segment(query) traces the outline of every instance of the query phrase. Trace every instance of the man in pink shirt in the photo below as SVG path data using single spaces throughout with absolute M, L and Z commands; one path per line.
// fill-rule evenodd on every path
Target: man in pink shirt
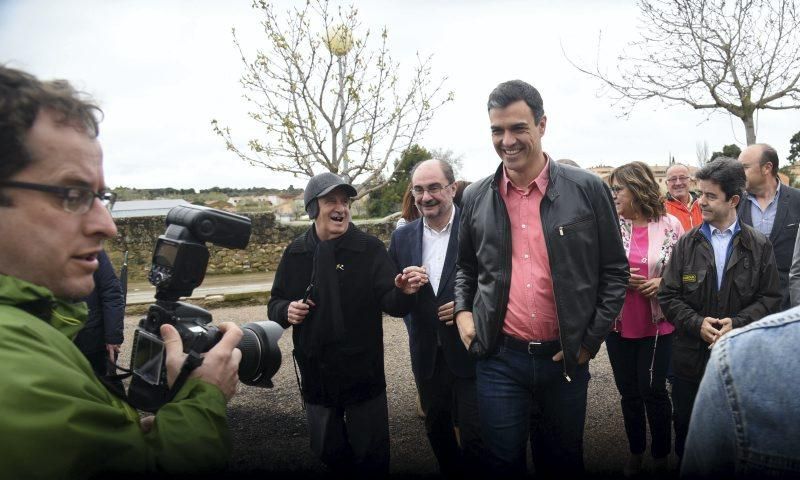
M 541 141 L 547 122 L 540 93 L 531 85 L 518 80 L 502 83 L 490 94 L 488 106 L 493 143 L 502 162 L 494 175 L 471 185 L 465 192 L 459 232 L 459 253 L 455 301 L 456 321 L 462 341 L 471 353 L 477 356 L 476 377 L 479 413 L 484 441 L 491 454 L 494 472 L 519 476 L 526 472 L 526 443 L 530 437 L 536 473 L 547 475 L 580 475 L 583 470 L 583 435 L 589 374 L 588 361 L 597 353 L 622 305 L 629 274 L 610 190 L 597 176 L 581 170 L 560 166 L 542 151 Z

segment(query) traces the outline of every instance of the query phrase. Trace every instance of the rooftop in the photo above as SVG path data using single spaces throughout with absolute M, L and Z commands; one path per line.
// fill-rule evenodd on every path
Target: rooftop
M 189 205 L 189 202 L 181 199 L 163 199 L 161 200 L 148 200 L 120 201 L 116 202 L 111 213 L 113 218 L 147 217 L 148 216 L 166 216 L 170 209 L 176 206 L 183 205 Z

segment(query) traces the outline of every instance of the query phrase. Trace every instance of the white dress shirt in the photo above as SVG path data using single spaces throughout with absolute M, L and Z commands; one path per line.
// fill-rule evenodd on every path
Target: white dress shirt
M 437 293 L 441 279 L 453 222 L 455 213 L 455 207 L 453 207 L 450 219 L 446 226 L 440 231 L 435 230 L 428 225 L 426 220 L 423 216 L 422 261 L 428 275 L 430 283 L 434 293 Z

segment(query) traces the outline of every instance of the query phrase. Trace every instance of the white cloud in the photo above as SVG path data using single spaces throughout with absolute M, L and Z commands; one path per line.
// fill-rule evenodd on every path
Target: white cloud
M 106 113 L 100 136 L 105 150 L 107 183 L 114 186 L 205 188 L 213 186 L 302 186 L 304 180 L 273 174 L 262 168 L 247 165 L 225 149 L 222 141 L 211 131 L 210 120 L 216 118 L 229 125 L 242 142 L 258 132 L 246 119 L 247 108 L 238 81 L 242 68 L 229 33 L 234 26 L 247 49 L 255 48 L 260 40 L 259 17 L 247 1 L 101 1 L 48 2 L 39 0 L 0 2 L 0 61 L 47 78 L 66 78 L 96 97 Z M 598 32 L 603 31 L 603 60 L 611 70 L 617 50 L 636 35 L 636 11 L 632 2 L 600 1 L 546 2 L 542 1 L 448 2 L 371 0 L 358 3 L 362 23 L 376 33 L 386 24 L 393 58 L 410 69 L 416 52 L 434 55 L 434 71 L 449 76 L 447 88 L 454 91 L 457 99 L 438 113 L 420 144 L 428 147 L 450 149 L 464 156 L 463 175 L 472 180 L 492 172 L 499 162 L 490 144 L 485 103 L 489 92 L 499 82 L 516 77 L 530 82 L 542 91 L 549 123 L 543 146 L 557 158 L 570 157 L 584 166 L 603 164 L 618 165 L 635 159 L 664 164 L 670 153 L 683 162 L 695 162 L 695 142 L 706 140 L 712 150 L 737 140 L 742 144 L 745 137 L 740 122 L 720 113 L 704 123 L 705 116 L 686 107 L 665 108 L 656 102 L 640 106 L 628 120 L 620 119 L 607 98 L 597 98 L 597 84 L 571 67 L 561 53 L 562 44 L 574 58 L 586 62 L 595 60 Z M 784 159 L 790 137 L 800 126 L 800 112 L 762 112 L 758 140 L 773 144 Z M 293 1 L 278 1 L 278 9 L 291 8 Z

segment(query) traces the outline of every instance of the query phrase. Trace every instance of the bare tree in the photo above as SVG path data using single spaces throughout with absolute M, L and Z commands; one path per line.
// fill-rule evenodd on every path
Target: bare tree
M 709 160 L 710 152 L 709 147 L 707 141 L 697 142 L 696 143 L 696 157 L 698 166 L 702 168 Z
M 617 75 L 611 75 L 602 69 L 599 62 L 591 69 L 572 64 L 581 71 L 601 80 L 627 115 L 638 102 L 656 98 L 670 104 L 685 104 L 697 109 L 723 110 L 740 119 L 745 126 L 747 145 L 757 142 L 754 116 L 759 109 L 782 110 L 800 108 L 800 18 L 795 0 L 638 0 L 641 18 L 641 36 L 620 55 Z
M 255 0 L 252 7 L 263 15 L 262 24 L 266 38 L 266 48 L 248 57 L 233 28 L 234 43 L 245 67 L 241 80 L 245 99 L 251 104 L 250 118 L 263 128 L 263 138 L 250 138 L 243 149 L 235 143 L 230 128 L 212 119 L 213 130 L 223 138 L 228 149 L 250 164 L 263 166 L 273 171 L 308 177 L 325 170 L 342 175 L 349 181 L 360 183 L 359 197 L 383 186 L 392 177 L 394 165 L 389 160 L 419 140 L 436 110 L 454 97 L 443 92 L 445 77 L 433 79 L 430 56 L 420 57 L 409 79 L 402 83 L 399 77 L 399 65 L 393 61 L 388 50 L 386 29 L 382 29 L 377 50 L 369 50 L 370 31 L 362 31 L 356 8 L 331 7 L 328 0 L 310 0 L 280 14 L 267 1 Z
M 452 149 L 436 148 L 432 148 L 430 151 L 432 158 L 442 160 L 450 164 L 457 179 L 463 167 L 463 154 L 457 154 Z

